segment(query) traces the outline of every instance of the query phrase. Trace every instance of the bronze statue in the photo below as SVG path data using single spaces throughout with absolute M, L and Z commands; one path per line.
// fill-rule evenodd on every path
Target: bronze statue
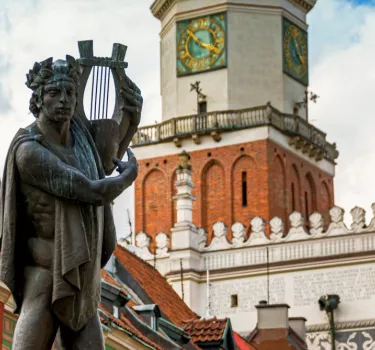
M 26 84 L 32 91 L 29 108 L 37 120 L 27 127 L 18 131 L 10 146 L 6 161 L 2 185 L 0 214 L 1 254 L 0 277 L 12 292 L 19 317 L 15 331 L 13 349 L 20 350 L 51 349 L 58 331 L 61 336 L 62 347 L 68 349 L 104 349 L 104 342 L 97 310 L 100 299 L 100 270 L 108 261 L 117 242 L 110 203 L 134 182 L 138 171 L 136 159 L 128 147 L 140 121 L 142 102 L 140 90 L 124 73 L 123 68 L 116 83 L 117 93 L 115 118 L 89 121 L 82 111 L 82 76 L 88 59 L 76 60 L 68 55 L 65 60 L 55 61 L 51 58 L 36 64 L 27 76 Z M 101 66 L 111 67 L 112 73 L 117 75 L 116 60 L 98 60 L 91 55 L 91 66 L 100 61 Z M 116 166 L 120 175 L 106 178 Z M 120 161 L 127 149 L 128 162 Z

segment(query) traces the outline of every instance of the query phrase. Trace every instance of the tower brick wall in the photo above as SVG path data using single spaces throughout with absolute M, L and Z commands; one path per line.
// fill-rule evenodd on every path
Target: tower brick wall
M 290 213 L 296 210 L 308 215 L 315 211 L 323 213 L 327 221 L 329 216 L 328 210 L 334 205 L 333 190 L 333 177 L 312 164 L 269 140 L 261 140 L 251 142 L 190 152 L 194 186 L 193 195 L 196 199 L 193 206 L 193 224 L 207 230 L 209 242 L 212 237 L 212 227 L 215 222 L 221 221 L 228 225 L 229 238 L 231 238 L 231 225 L 236 222 L 242 222 L 249 230 L 251 218 L 258 216 L 268 220 L 278 215 L 285 223 Z M 169 234 L 176 220 L 175 205 L 173 197 L 176 193 L 174 186 L 176 177 L 175 170 L 178 163 L 177 151 L 175 155 L 139 160 L 139 173 L 135 186 L 135 218 L 136 232 L 144 231 L 152 237 L 161 232 Z

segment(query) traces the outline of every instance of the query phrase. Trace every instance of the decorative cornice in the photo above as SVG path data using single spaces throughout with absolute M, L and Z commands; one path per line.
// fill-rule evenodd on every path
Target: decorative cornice
M 150 8 L 153 15 L 160 20 L 161 19 L 162 19 L 176 1 L 177 0 L 155 0 L 152 4 Z
M 317 0 L 288 0 L 288 1 L 302 10 L 307 13 L 308 12 L 315 6 Z
M 341 322 L 335 322 L 335 328 L 338 330 L 354 329 L 359 328 L 363 328 L 374 327 L 375 325 L 375 319 L 370 319 L 366 320 L 349 321 Z M 315 332 L 328 331 L 330 330 L 328 323 L 326 324 L 320 324 L 308 325 L 307 328 L 307 332 L 311 333 Z
M 152 4 L 150 8 L 153 15 L 160 20 L 163 18 L 170 9 L 176 2 L 176 0 L 155 0 Z M 291 3 L 300 9 L 304 12 L 309 12 L 315 5 L 317 0 L 287 0 Z M 226 3 L 224 2 L 217 5 L 226 5 L 233 4 L 230 2 Z M 199 11 L 199 8 L 195 9 Z M 267 7 L 272 7 L 270 6 L 264 6 Z

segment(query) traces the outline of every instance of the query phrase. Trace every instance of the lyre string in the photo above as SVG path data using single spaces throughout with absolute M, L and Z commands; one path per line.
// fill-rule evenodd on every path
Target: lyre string
M 95 65 L 93 68 L 94 68 L 92 76 L 92 84 L 91 95 L 91 99 L 90 116 L 90 120 L 92 120 L 92 116 L 93 102 L 93 94 L 94 90 L 95 74 L 95 67 L 96 69 Z
M 111 70 L 109 67 L 97 66 L 93 66 L 92 75 L 91 101 L 90 116 L 90 120 L 101 119 L 107 119 L 108 117 L 109 94 L 109 90 L 111 75 Z M 100 68 L 100 73 L 98 72 Z M 104 68 L 104 73 L 102 72 Z
M 106 97 L 108 93 L 106 86 L 107 76 L 108 70 L 107 72 L 107 67 L 104 67 L 104 83 L 103 96 L 103 100 L 102 109 L 101 118 L 104 119 L 105 117 L 105 113 Z
M 109 73 L 111 73 L 110 68 L 107 68 L 108 73 L 107 80 L 107 86 L 106 91 L 107 89 L 106 104 L 106 113 L 105 117 L 107 120 L 108 116 L 108 108 L 109 94 L 109 90 L 110 78 L 111 74 Z
M 99 70 L 97 67 L 96 72 L 96 80 L 95 97 L 95 104 L 94 115 L 94 119 L 98 119 L 97 111 L 96 107 L 97 109 L 97 103 L 98 87 L 99 74 Z
M 98 119 L 101 119 L 100 110 L 101 110 L 102 94 L 103 78 L 103 68 L 101 65 L 100 70 L 100 83 L 99 96 L 98 113 Z

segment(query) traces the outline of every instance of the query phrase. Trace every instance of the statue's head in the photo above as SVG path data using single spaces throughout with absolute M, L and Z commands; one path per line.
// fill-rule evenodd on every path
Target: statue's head
M 63 122 L 72 118 L 76 107 L 79 82 L 79 63 L 72 57 L 67 55 L 65 60 L 57 60 L 53 63 L 53 57 L 39 63 L 35 63 L 32 70 L 27 75 L 27 80 L 26 85 L 33 91 L 29 105 L 29 109 L 37 119 L 42 112 L 48 119 L 58 122 Z

